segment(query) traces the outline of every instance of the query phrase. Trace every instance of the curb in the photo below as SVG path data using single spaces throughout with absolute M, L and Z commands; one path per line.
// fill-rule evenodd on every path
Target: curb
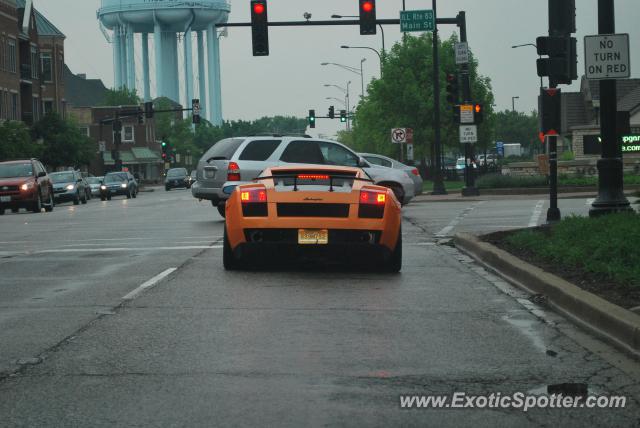
M 457 247 L 485 266 L 490 269 L 509 282 L 528 291 L 546 296 L 548 302 L 553 308 L 584 328 L 594 333 L 611 344 L 632 354 L 636 357 L 640 357 L 640 315 L 632 312 L 609 302 L 572 284 L 567 281 L 519 259 L 511 254 L 488 243 L 480 241 L 476 236 L 464 233 L 460 233 L 455 236 L 454 241 Z

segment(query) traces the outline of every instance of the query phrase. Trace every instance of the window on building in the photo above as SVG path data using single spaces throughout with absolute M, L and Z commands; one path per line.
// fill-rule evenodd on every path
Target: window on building
M 35 97 L 33 97 L 32 103 L 33 123 L 37 122 L 40 118 L 40 102 L 39 98 Z
M 52 64 L 52 60 L 51 53 L 47 52 L 41 53 L 42 71 L 42 77 L 45 82 L 53 82 Z
M 134 142 L 134 127 L 131 125 L 125 125 L 124 127 L 123 125 L 122 140 L 124 142 Z
M 7 43 L 7 58 L 8 60 L 7 69 L 9 72 L 16 73 L 17 68 L 16 41 L 15 39 L 9 39 Z
M 86 137 L 90 137 L 90 128 L 87 126 L 80 126 L 79 129 L 82 134 L 88 136 Z
M 18 120 L 19 118 L 18 110 L 19 106 L 18 99 L 18 94 L 16 93 L 11 93 L 11 104 L 10 119 L 14 120 Z
M 40 63 L 38 59 L 38 52 L 37 47 L 33 46 L 31 48 L 31 78 L 34 79 L 38 79 L 39 77 L 39 65 Z
M 6 114 L 6 105 L 5 107 L 6 99 L 5 92 L 0 90 L 0 119 L 7 119 Z
M 54 104 L 52 100 L 45 100 L 43 103 L 43 114 L 45 115 L 53 112 L 54 110 Z

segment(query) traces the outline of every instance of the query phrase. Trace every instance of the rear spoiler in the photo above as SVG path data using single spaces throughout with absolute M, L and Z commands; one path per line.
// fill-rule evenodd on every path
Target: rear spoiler
M 374 183 L 374 181 L 370 179 L 359 178 L 354 175 L 336 174 L 332 174 L 330 173 L 324 174 L 324 170 L 323 172 L 318 172 L 329 176 L 329 191 L 333 193 L 333 181 L 337 179 L 360 181 Z M 290 178 L 294 178 L 294 191 L 298 191 L 298 185 L 299 175 L 303 175 L 305 174 L 296 173 L 294 174 L 281 174 L 263 177 L 257 177 L 254 181 L 266 180 L 267 179 Z M 314 173 L 312 172 L 306 172 L 309 173 Z

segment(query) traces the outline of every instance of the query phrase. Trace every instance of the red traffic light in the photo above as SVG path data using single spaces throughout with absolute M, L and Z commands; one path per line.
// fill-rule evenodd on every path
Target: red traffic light
M 456 78 L 457 77 L 453 74 L 447 74 L 446 78 L 448 82 L 453 82 Z
M 480 104 L 476 104 L 474 108 L 476 113 L 480 113 L 482 110 L 482 106 Z
M 264 13 L 265 9 L 265 5 L 262 3 L 254 3 L 253 7 L 254 13 L 259 14 L 260 14 Z
M 368 1 L 362 3 L 362 10 L 365 12 L 371 12 L 374 8 L 374 6 L 372 2 Z

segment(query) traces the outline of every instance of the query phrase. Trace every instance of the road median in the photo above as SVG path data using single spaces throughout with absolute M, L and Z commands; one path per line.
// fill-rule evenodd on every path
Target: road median
M 508 281 L 532 293 L 544 295 L 549 305 L 582 326 L 614 345 L 631 353 L 636 357 L 640 357 L 640 315 L 609 302 L 559 277 L 530 264 L 491 244 L 480 240 L 476 236 L 464 233 L 458 233 L 454 241 L 457 247 Z

